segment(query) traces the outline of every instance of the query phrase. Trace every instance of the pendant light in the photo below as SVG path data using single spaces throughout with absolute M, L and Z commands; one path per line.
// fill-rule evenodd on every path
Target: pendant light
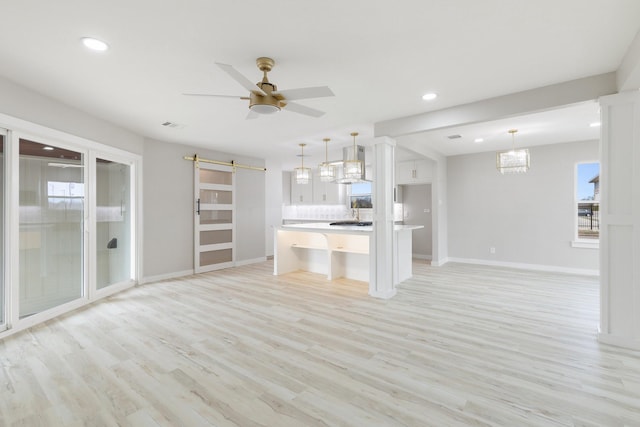
M 343 164 L 344 166 L 344 178 L 351 180 L 358 180 L 362 178 L 363 166 L 363 161 L 358 160 L 356 144 L 355 139 L 358 134 L 357 132 L 352 132 L 350 136 L 353 136 L 353 158 L 350 160 L 344 160 Z
M 515 134 L 519 131 L 516 129 L 512 129 L 508 131 L 512 137 L 512 149 L 507 151 L 498 152 L 496 155 L 496 166 L 498 171 L 502 174 L 508 174 L 525 173 L 529 170 L 530 164 L 530 155 L 528 149 L 523 149 L 515 150 Z
M 325 162 L 321 163 L 319 166 L 320 181 L 325 182 L 330 182 L 335 180 L 336 176 L 336 167 L 328 162 L 328 142 L 331 140 L 328 138 L 322 139 L 325 143 Z
M 297 184 L 308 184 L 310 179 L 310 169 L 304 167 L 304 147 L 307 145 L 304 143 L 300 143 L 299 145 L 301 148 L 301 167 L 295 169 L 295 176 Z

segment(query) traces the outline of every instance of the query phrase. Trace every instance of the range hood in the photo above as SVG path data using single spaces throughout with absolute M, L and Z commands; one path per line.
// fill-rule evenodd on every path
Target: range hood
M 356 159 L 354 159 L 354 151 L 353 147 L 343 147 L 343 161 L 350 160 L 357 160 L 363 163 L 362 173 L 360 177 L 356 179 L 348 178 L 344 178 L 344 169 L 342 166 L 342 162 L 331 162 L 338 166 L 337 175 L 336 179 L 332 182 L 340 184 L 348 184 L 371 181 L 366 178 L 366 170 L 365 147 L 363 146 L 357 145 L 355 151 Z

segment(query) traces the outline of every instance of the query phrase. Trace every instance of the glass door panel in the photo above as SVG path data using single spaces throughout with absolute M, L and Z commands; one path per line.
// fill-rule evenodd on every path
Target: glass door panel
M 214 184 L 233 185 L 233 173 L 231 172 L 229 167 L 222 167 L 230 170 L 228 171 L 224 170 L 220 170 L 208 169 L 215 166 L 209 165 L 204 163 L 200 165 L 199 172 L 199 182 L 203 184 Z
M 96 279 L 97 289 L 101 289 L 113 284 L 125 282 L 131 279 L 131 219 L 130 166 L 98 158 L 96 162 Z
M 0 155 L 0 238 L 0 263 L 0 327 L 4 328 L 6 320 L 5 311 L 5 294 L 4 277 L 5 273 L 4 264 L 4 247 L 5 237 L 4 228 L 5 196 L 4 198 L 5 190 L 4 186 L 5 184 L 5 171 L 6 169 L 4 165 L 5 161 L 4 150 L 4 130 L 0 130 Z
M 200 198 L 201 204 L 232 204 L 233 201 L 232 196 L 232 192 L 230 191 L 211 190 L 201 189 L 200 192 Z
M 19 317 L 23 318 L 46 310 L 82 297 L 83 288 L 84 244 L 84 160 L 81 153 L 20 138 L 19 146 Z
M 226 166 L 201 163 L 195 170 L 195 186 L 196 208 L 194 226 L 194 243 L 195 247 L 194 256 L 195 271 L 198 273 L 232 266 L 234 262 L 234 177 L 233 168 Z

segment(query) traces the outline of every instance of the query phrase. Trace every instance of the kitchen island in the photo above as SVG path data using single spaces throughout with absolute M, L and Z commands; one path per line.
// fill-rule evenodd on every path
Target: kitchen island
M 274 274 L 279 275 L 302 270 L 326 275 L 329 281 L 340 277 L 369 282 L 371 264 L 370 245 L 373 227 L 358 225 L 330 225 L 326 223 L 304 223 L 278 226 L 275 230 L 274 249 Z M 422 228 L 418 225 L 395 225 L 393 254 L 394 286 L 412 276 L 412 230 Z

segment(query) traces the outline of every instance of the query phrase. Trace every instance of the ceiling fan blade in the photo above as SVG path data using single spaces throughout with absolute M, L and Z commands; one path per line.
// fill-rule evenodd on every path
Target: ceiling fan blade
M 211 94 L 197 93 L 183 93 L 183 95 L 188 96 L 210 97 L 234 98 L 237 99 L 250 99 L 247 97 L 240 96 L 226 95 Z
M 219 63 L 215 63 L 216 65 L 250 92 L 256 92 L 266 97 L 266 93 L 262 89 L 252 82 L 239 72 L 231 65 Z
M 249 110 L 249 112 L 246 117 L 246 120 L 255 119 L 256 119 L 261 115 L 252 110 Z
M 284 108 L 285 110 L 297 113 L 314 117 L 319 117 L 324 116 L 325 112 L 318 110 L 299 104 L 291 102 L 288 102 Z
M 293 89 L 277 91 L 273 92 L 275 94 L 279 94 L 283 96 L 287 100 L 294 100 L 315 98 L 335 96 L 335 95 L 328 86 L 323 86 L 319 87 L 313 87 Z

